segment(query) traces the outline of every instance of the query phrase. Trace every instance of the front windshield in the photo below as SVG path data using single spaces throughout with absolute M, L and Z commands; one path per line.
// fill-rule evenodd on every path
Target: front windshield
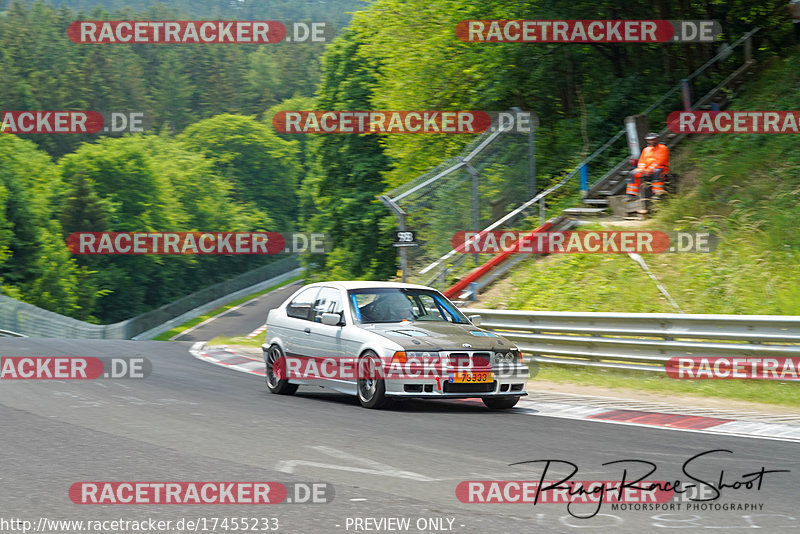
M 449 322 L 463 324 L 470 324 L 465 316 L 458 311 L 453 304 L 440 294 L 432 290 L 393 288 L 368 288 L 348 291 L 356 323 L 386 323 L 407 321 L 428 321 Z

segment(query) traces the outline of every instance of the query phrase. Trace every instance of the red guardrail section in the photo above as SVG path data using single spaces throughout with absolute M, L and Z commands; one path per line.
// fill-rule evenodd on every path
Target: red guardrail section
M 444 295 L 451 299 L 455 298 L 462 290 L 468 287 L 470 283 L 474 282 L 490 272 L 493 269 L 505 261 L 513 252 L 505 251 L 498 254 L 482 265 L 469 272 L 466 276 L 444 291 Z M 548 231 L 553 227 L 554 221 L 549 221 L 534 230 L 522 238 L 520 240 L 536 234 L 536 233 Z

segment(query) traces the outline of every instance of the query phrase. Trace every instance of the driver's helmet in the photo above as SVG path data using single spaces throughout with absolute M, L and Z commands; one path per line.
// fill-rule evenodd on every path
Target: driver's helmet
M 377 297 L 372 308 L 372 315 L 376 321 L 399 321 L 405 319 L 414 319 L 411 302 L 404 294 L 393 291 Z

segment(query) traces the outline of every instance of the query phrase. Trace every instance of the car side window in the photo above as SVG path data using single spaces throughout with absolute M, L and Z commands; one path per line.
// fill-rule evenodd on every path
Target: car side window
M 449 320 L 442 312 L 435 300 L 431 295 L 422 294 L 417 297 L 421 309 L 415 311 L 419 320 Z
M 295 297 L 286 308 L 287 316 L 300 319 L 309 320 L 309 316 L 314 302 L 314 299 L 319 289 L 318 287 L 312 287 L 305 290 Z
M 314 305 L 313 320 L 316 322 L 321 322 L 321 317 L 323 313 L 337 313 L 341 315 L 343 308 L 339 291 L 333 288 L 323 287 L 320 291 L 316 298 Z

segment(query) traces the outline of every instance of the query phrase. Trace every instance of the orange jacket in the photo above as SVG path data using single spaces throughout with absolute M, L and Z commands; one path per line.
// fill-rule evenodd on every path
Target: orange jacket
M 669 172 L 669 151 L 666 145 L 658 143 L 654 148 L 649 146 L 644 148 L 638 161 L 637 169 L 651 172 L 659 168 L 664 169 L 664 173 Z

